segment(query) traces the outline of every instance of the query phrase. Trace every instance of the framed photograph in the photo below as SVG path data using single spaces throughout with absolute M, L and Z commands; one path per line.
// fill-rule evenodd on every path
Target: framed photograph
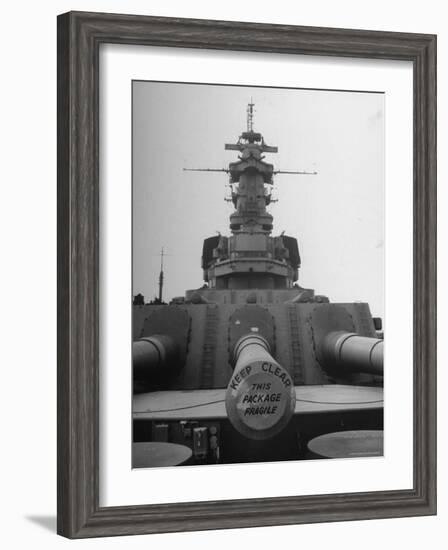
M 107 14 L 71 12 L 58 17 L 58 533 L 73 538 L 436 514 L 436 270 L 436 36 L 428 35 Z

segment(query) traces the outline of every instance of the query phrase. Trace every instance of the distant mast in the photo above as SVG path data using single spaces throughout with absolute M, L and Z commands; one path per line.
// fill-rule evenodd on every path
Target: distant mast
M 158 283 L 159 288 L 159 292 L 158 299 L 160 303 L 162 303 L 163 295 L 163 284 L 164 280 L 163 263 L 164 251 L 163 246 L 160 253 L 161 259 L 161 267 L 159 277 L 159 285 Z

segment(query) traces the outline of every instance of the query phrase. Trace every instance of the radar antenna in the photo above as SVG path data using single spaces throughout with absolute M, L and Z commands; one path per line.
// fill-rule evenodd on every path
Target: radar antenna
M 273 165 L 265 162 L 263 153 L 277 153 L 279 149 L 275 146 L 271 146 L 267 145 L 261 133 L 254 131 L 254 119 L 255 105 L 252 96 L 246 108 L 247 120 L 247 130 L 240 135 L 237 143 L 225 144 L 225 150 L 239 151 L 238 161 L 229 164 L 228 168 L 183 168 L 184 171 L 207 172 L 224 172 L 229 174 L 229 183 L 232 190 L 232 197 L 224 199 L 236 205 L 238 198 L 241 194 L 239 184 L 241 172 L 249 168 L 258 170 L 263 176 L 263 185 L 269 186 L 269 192 L 265 193 L 265 197 L 266 205 L 272 202 L 276 202 L 276 199 L 272 199 L 270 192 L 274 183 L 273 178 L 274 175 L 309 175 L 313 176 L 317 175 L 317 171 L 295 170 L 274 170 Z M 236 190 L 232 189 L 232 184 L 236 184 Z
M 275 175 L 282 174 L 290 174 L 309 175 L 316 175 L 319 173 L 316 171 L 311 172 L 305 171 L 287 171 L 279 170 L 277 171 L 273 171 L 274 176 Z

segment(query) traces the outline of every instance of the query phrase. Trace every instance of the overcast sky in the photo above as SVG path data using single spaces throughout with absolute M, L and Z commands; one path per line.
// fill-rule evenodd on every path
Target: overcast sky
M 299 274 L 299 284 L 327 296 L 334 302 L 367 301 L 374 316 L 383 316 L 384 304 L 384 94 L 349 92 L 151 82 L 133 82 L 133 293 L 142 292 L 147 301 L 157 295 L 161 247 L 166 250 L 164 296 L 166 300 L 202 285 L 201 255 L 203 239 L 220 232 L 228 236 L 229 216 L 234 206 L 226 202 L 228 176 L 224 173 L 183 172 L 183 168 L 226 168 L 237 156 L 235 151 L 224 151 L 224 143 L 235 143 L 246 126 L 246 106 L 252 96 L 255 106 L 254 129 L 262 133 L 267 144 L 279 146 L 278 154 L 266 154 L 266 161 L 274 164 L 275 169 L 318 171 L 316 176 L 280 175 L 275 177 L 274 196 L 280 200 L 268 208 L 274 217 L 274 236 L 283 232 L 298 239 L 302 262 Z

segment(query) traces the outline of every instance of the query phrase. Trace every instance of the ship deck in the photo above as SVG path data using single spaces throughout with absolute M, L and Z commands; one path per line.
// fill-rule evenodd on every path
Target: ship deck
M 226 388 L 220 389 L 181 390 L 173 391 L 160 391 L 135 395 L 133 401 L 133 416 L 135 420 L 174 420 L 197 419 L 220 419 L 227 418 L 225 406 L 225 396 Z M 327 413 L 375 409 L 381 409 L 383 405 L 383 387 L 374 387 L 339 385 L 327 385 L 295 386 L 296 396 L 295 415 Z

